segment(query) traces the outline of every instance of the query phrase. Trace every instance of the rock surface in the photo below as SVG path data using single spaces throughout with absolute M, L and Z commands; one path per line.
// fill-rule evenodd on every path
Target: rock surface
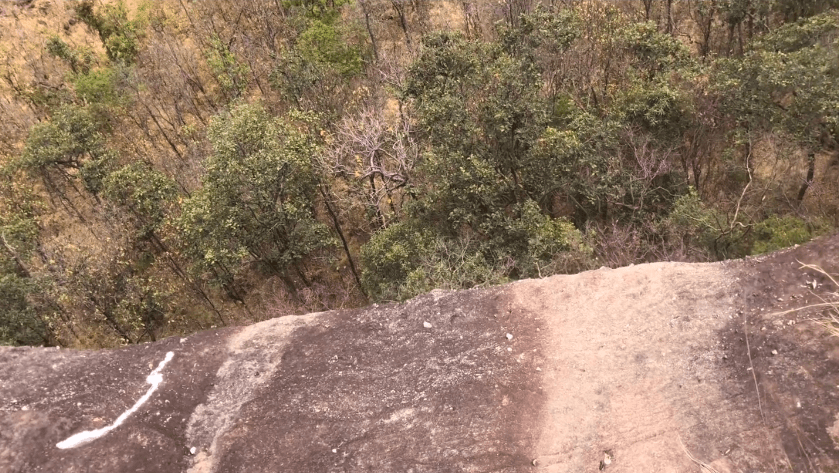
M 246 327 L 221 329 L 117 350 L 88 352 L 37 348 L 0 348 L 0 472 L 510 472 L 668 472 L 837 471 L 839 461 L 839 341 L 816 322 L 819 312 L 783 312 L 828 298 L 837 290 L 827 278 L 799 268 L 797 260 L 839 273 L 839 236 L 763 257 L 715 264 L 660 263 L 519 282 L 500 287 L 457 292 L 436 291 L 405 303 L 274 319 Z M 161 370 L 162 382 L 143 404 L 120 425 L 95 440 L 62 450 L 55 445 L 75 434 L 109 426 L 151 389 L 147 378 L 170 351 L 174 356 Z

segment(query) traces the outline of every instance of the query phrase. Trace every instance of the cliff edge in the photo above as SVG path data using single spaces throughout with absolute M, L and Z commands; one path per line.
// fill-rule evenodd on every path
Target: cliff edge
M 839 273 L 839 235 L 767 256 L 713 264 L 659 263 L 517 282 L 505 286 L 457 292 L 433 292 L 404 303 L 275 319 L 246 327 L 222 329 L 122 349 L 90 352 L 39 348 L 0 348 L 0 471 L 17 472 L 363 472 L 653 472 L 835 471 L 839 464 L 839 340 L 818 323 L 819 311 L 790 312 L 786 310 L 834 299 L 836 289 L 825 276 L 802 268 L 798 261 Z

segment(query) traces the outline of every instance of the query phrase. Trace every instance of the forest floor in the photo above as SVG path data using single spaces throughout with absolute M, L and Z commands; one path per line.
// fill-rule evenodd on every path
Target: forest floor
M 0 348 L 0 471 L 188 471 L 192 472 L 265 471 L 322 472 L 338 471 L 467 472 L 741 472 L 762 471 L 827 472 L 839 469 L 839 340 L 819 324 L 819 312 L 784 312 L 836 296 L 829 280 L 798 263 L 816 264 L 833 274 L 839 273 L 839 235 L 762 257 L 711 264 L 657 263 L 518 282 L 498 287 L 456 292 L 435 291 L 402 304 L 279 318 L 246 327 L 229 328 L 120 349 L 90 352 L 36 348 Z M 60 450 L 56 444 L 82 431 L 105 428 L 134 407 L 123 423 L 82 445 Z M 149 375 L 170 352 L 174 358 L 159 370 L 159 387 Z

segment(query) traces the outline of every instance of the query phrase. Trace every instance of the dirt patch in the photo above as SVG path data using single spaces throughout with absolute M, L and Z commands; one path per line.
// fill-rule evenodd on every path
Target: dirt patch
M 538 471 L 554 472 L 606 470 L 624 472 L 651 471 L 696 471 L 697 467 L 685 450 L 708 463 L 724 458 L 729 446 L 728 433 L 742 431 L 749 421 L 748 414 L 733 410 L 722 389 L 718 368 L 724 355 L 715 333 L 727 323 L 734 301 L 733 286 L 725 264 L 697 265 L 661 263 L 613 270 L 604 269 L 573 276 L 563 276 L 514 284 L 515 310 L 537 314 L 547 328 L 540 341 L 544 349 L 544 389 L 548 396 L 537 460 Z

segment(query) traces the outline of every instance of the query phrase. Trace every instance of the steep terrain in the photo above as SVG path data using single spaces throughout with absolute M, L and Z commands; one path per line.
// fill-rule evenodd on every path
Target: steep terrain
M 713 264 L 660 263 L 519 282 L 494 288 L 449 293 L 436 291 L 402 304 L 280 318 L 247 327 L 225 329 L 116 350 L 89 352 L 33 348 L 0 348 L 0 470 L 12 472 L 98 471 L 287 472 L 548 472 L 835 471 L 839 466 L 839 342 L 814 320 L 818 313 L 780 313 L 833 296 L 827 279 L 800 269 L 799 261 L 839 272 L 839 236 L 764 257 Z M 108 427 L 133 408 L 122 424 L 85 443 L 65 449 L 56 445 L 78 433 Z

